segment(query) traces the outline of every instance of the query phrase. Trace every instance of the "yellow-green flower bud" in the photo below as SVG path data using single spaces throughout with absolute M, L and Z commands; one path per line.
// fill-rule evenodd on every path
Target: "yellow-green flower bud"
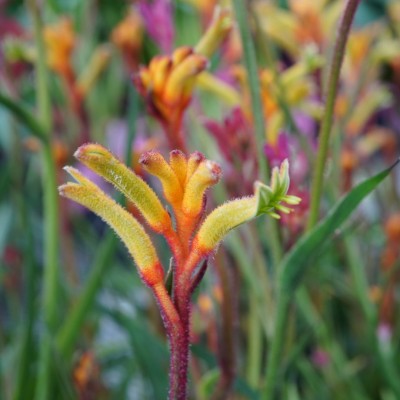
M 127 211 L 110 198 L 94 184 L 86 178 L 77 170 L 71 167 L 66 167 L 65 170 L 76 179 L 77 183 L 70 182 L 59 187 L 59 191 L 61 195 L 77 202 L 92 211 L 103 219 L 116 233 L 124 243 L 135 262 L 142 280 L 150 287 L 163 282 L 164 278 L 164 272 L 156 253 L 155 249 L 149 237 L 139 222 Z
M 226 235 L 230 230 L 247 221 L 262 214 L 267 214 L 274 218 L 281 218 L 277 212 L 289 213 L 292 210 L 280 203 L 286 203 L 290 205 L 296 205 L 302 200 L 295 196 L 286 195 L 290 182 L 288 172 L 288 162 L 286 159 L 279 169 L 275 168 L 272 173 L 271 186 L 268 186 L 260 182 L 255 182 L 255 194 L 250 197 L 246 197 L 234 200 L 226 203 L 217 208 L 209 214 L 197 232 L 194 242 L 194 248 L 204 256 L 210 253 Z
M 106 149 L 102 146 L 97 144 L 90 143 L 80 147 L 75 154 L 76 158 L 105 179 L 110 182 L 130 200 L 137 207 L 153 230 L 160 233 L 170 229 L 172 224 L 170 217 L 153 190 L 138 176 L 115 157 Z

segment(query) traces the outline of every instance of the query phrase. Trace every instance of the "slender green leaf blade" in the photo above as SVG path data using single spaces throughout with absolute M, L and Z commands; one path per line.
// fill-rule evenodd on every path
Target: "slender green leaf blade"
M 27 127 L 31 134 L 35 136 L 40 140 L 44 142 L 48 141 L 47 135 L 44 128 L 29 110 L 24 106 L 5 94 L 0 91 L 0 104 L 13 113 L 21 123 Z
M 337 203 L 323 220 L 315 226 L 312 230 L 305 234 L 285 257 L 282 261 L 280 271 L 281 271 L 280 284 L 284 291 L 292 291 L 299 285 L 304 274 L 307 268 L 310 264 L 311 258 L 315 255 L 315 251 L 320 248 L 349 217 L 360 203 L 367 196 L 388 176 L 391 171 L 400 161 L 400 158 L 396 163 L 389 168 L 366 180 L 356 186 Z
M 116 310 L 104 308 L 103 312 L 109 316 L 123 328 L 129 336 L 129 340 L 134 352 L 134 356 L 142 372 L 144 377 L 148 379 L 153 389 L 153 398 L 158 399 L 163 399 L 167 397 L 168 379 L 168 353 L 167 348 L 156 335 L 154 335 L 146 324 L 138 318 L 136 319 L 121 312 Z

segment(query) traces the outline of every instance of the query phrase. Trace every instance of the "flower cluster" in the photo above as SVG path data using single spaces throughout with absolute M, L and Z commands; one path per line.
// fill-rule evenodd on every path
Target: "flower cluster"
M 162 124 L 168 136 L 171 146 L 183 150 L 185 147 L 182 136 L 181 130 L 181 126 L 183 114 L 190 102 L 195 79 L 207 67 L 207 59 L 203 56 L 195 53 L 193 49 L 189 47 L 180 47 L 174 51 L 171 56 L 160 56 L 153 58 L 148 67 L 142 67 L 138 74 L 134 76 L 134 82 L 139 91 L 147 100 L 149 110 Z

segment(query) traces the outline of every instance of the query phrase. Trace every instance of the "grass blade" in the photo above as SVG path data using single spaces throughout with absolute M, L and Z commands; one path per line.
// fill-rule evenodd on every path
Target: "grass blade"
M 369 194 L 388 176 L 391 171 L 400 161 L 400 158 L 394 165 L 357 185 L 336 204 L 325 218 L 310 231 L 304 235 L 285 257 L 282 261 L 280 270 L 282 271 L 280 279 L 281 290 L 288 292 L 292 291 L 299 285 L 304 274 L 307 268 L 310 264 L 310 259 L 314 256 L 317 249 L 321 247 L 348 218 L 365 197 Z
M 29 132 L 43 142 L 47 142 L 47 135 L 45 130 L 39 122 L 27 108 L 2 92 L 0 92 L 0 104 L 2 105 L 16 116 L 19 121 L 26 127 L 27 127 Z

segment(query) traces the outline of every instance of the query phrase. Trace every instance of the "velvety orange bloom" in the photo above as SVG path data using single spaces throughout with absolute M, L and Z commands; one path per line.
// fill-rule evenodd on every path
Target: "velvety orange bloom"
M 174 51 L 171 56 L 158 56 L 153 58 L 148 67 L 142 67 L 138 74 L 134 76 L 134 82 L 139 91 L 146 100 L 150 112 L 158 119 L 165 129 L 171 148 L 184 149 L 185 147 L 181 131 L 182 117 L 191 100 L 193 88 L 197 77 L 207 67 L 207 58 L 201 55 L 195 53 L 193 49 L 189 47 L 180 47 Z
M 314 1 L 310 0 L 302 1 L 295 1 L 291 0 L 290 3 L 290 7 L 297 17 L 298 21 L 295 27 L 295 34 L 299 42 L 303 44 L 312 43 L 321 44 L 323 40 L 324 36 L 322 26 L 322 22 L 319 10 Z
M 289 11 L 269 2 L 255 2 L 255 15 L 259 21 L 260 29 L 275 41 L 293 56 L 299 56 L 304 48 L 311 44 L 321 48 L 324 47 L 327 40 L 331 34 L 339 17 L 342 6 L 342 2 L 329 2 L 326 0 L 288 0 Z
M 312 115 L 318 112 L 315 107 L 314 102 L 311 96 L 315 89 L 310 78 L 311 73 L 321 67 L 323 60 L 316 54 L 312 53 L 305 59 L 282 71 L 279 71 L 281 87 L 277 87 L 274 73 L 270 69 L 265 69 L 259 72 L 260 82 L 260 91 L 264 115 L 268 122 L 265 134 L 268 143 L 275 144 L 277 140 L 279 132 L 284 127 L 284 115 L 278 101 L 278 94 L 284 95 L 286 101 L 290 107 L 294 107 L 308 115 Z M 241 87 L 243 108 L 246 116 L 251 120 L 252 114 L 250 95 L 246 74 L 242 67 L 235 66 L 231 70 L 232 75 L 236 78 Z
M 112 42 L 120 49 L 130 69 L 136 68 L 138 53 L 142 45 L 143 35 L 143 22 L 140 16 L 136 10 L 132 8 L 128 15 L 113 29 L 111 37 Z
M 44 28 L 44 38 L 47 48 L 49 65 L 53 70 L 61 75 L 67 76 L 71 74 L 72 70 L 71 63 L 71 58 L 76 42 L 75 34 L 73 29 L 72 20 L 65 18 L 63 18 L 55 24 Z

